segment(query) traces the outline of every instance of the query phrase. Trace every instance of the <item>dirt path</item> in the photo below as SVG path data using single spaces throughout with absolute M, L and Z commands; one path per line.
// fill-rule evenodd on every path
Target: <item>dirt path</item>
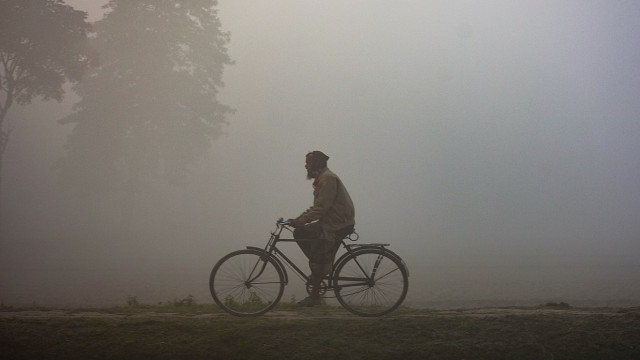
M 156 307 L 131 307 L 96 309 L 17 310 L 4 308 L 0 310 L 0 332 L 4 358 L 31 358 L 68 359 L 70 353 L 75 358 L 127 359 L 132 358 L 156 359 L 179 358 L 210 359 L 274 359 L 293 358 L 290 354 L 299 354 L 298 359 L 367 359 L 374 358 L 397 359 L 485 359 L 502 358 L 525 359 L 640 359 L 640 308 L 593 308 L 589 309 L 541 307 L 537 308 L 485 308 L 452 310 L 400 309 L 387 316 L 376 318 L 358 317 L 338 307 L 325 306 L 310 308 L 272 311 L 263 316 L 254 318 L 237 318 L 212 306 L 207 308 L 180 309 Z M 326 333 L 333 334 L 328 343 Z
M 596 315 L 619 316 L 631 313 L 640 315 L 640 308 L 627 308 L 623 309 L 611 308 L 581 309 L 531 308 L 481 308 L 477 309 L 435 310 L 421 310 L 401 311 L 385 316 L 395 318 L 446 317 L 493 317 L 516 316 L 565 315 L 577 315 L 581 316 Z M 0 311 L 0 318 L 30 318 L 34 319 L 59 318 L 99 318 L 110 319 L 135 318 L 192 318 L 197 319 L 220 318 L 228 318 L 232 316 L 223 312 L 209 313 L 180 313 L 147 311 L 133 312 L 118 312 L 99 310 L 75 310 L 35 310 L 13 311 Z M 262 317 L 270 318 L 289 319 L 351 318 L 356 319 L 368 319 L 353 315 L 341 309 L 321 309 L 281 310 L 269 312 Z

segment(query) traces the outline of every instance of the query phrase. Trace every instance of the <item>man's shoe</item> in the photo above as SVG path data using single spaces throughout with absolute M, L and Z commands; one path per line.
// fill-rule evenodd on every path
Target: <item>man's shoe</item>
M 298 302 L 297 305 L 300 307 L 312 307 L 316 305 L 320 305 L 320 299 L 315 299 L 310 296 L 309 296 L 304 299 Z

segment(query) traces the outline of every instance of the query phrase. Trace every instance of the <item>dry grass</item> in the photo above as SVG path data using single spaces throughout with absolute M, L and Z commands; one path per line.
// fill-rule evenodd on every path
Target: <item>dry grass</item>
M 640 309 L 576 309 L 550 306 L 522 309 L 469 309 L 438 311 L 402 309 L 383 318 L 359 318 L 338 308 L 326 307 L 298 310 L 282 309 L 257 318 L 238 318 L 222 313 L 211 305 L 174 306 L 168 307 L 131 306 L 111 309 L 21 310 L 4 308 L 0 313 L 0 350 L 4 359 L 323 359 L 440 359 L 640 359 Z

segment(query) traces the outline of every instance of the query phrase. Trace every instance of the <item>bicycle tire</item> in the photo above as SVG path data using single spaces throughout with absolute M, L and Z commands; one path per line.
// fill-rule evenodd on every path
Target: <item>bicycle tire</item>
M 333 282 L 336 298 L 345 309 L 357 315 L 370 317 L 379 316 L 392 312 L 400 306 L 404 300 L 408 291 L 408 273 L 404 263 L 396 254 L 391 254 L 383 248 L 371 248 L 367 247 L 353 252 L 337 265 Z
M 265 313 L 277 305 L 283 295 L 285 283 L 285 278 L 282 266 L 273 256 L 262 250 L 246 249 L 233 252 L 220 259 L 212 269 L 209 282 L 211 295 L 218 306 L 229 313 L 238 316 L 257 316 Z

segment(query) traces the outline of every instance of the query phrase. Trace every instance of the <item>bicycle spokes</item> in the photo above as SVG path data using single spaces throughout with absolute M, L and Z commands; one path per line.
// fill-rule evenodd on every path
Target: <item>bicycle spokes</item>
M 407 274 L 402 263 L 393 257 L 387 257 L 383 249 L 367 249 L 355 253 L 340 264 L 336 270 L 337 276 L 334 281 L 336 288 L 336 296 L 343 306 L 354 313 L 365 316 L 377 316 L 393 310 L 404 300 L 408 286 Z
M 266 312 L 280 300 L 284 289 L 284 277 L 281 270 L 272 259 L 264 256 L 263 252 L 256 250 L 241 250 L 228 255 L 219 262 L 213 269 L 210 280 L 211 292 L 217 304 L 227 311 L 237 315 L 256 315 Z

